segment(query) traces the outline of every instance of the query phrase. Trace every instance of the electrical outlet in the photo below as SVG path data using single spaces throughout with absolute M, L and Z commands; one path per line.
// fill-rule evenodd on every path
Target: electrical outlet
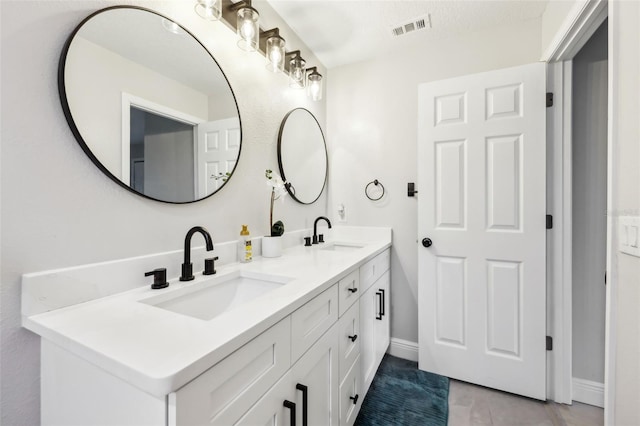
M 346 209 L 343 203 L 339 203 L 337 206 L 338 220 L 338 222 L 345 222 L 347 221 L 346 214 Z
M 630 255 L 640 257 L 640 216 L 621 216 L 619 219 L 619 233 L 618 237 L 619 245 L 619 251 Z

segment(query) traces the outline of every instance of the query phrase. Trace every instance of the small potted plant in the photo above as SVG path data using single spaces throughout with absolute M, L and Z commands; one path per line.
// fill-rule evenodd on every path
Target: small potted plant
M 274 201 L 280 199 L 282 202 L 287 193 L 285 183 L 279 175 L 268 168 L 265 173 L 267 184 L 271 189 L 269 225 L 270 235 L 262 237 L 262 257 L 279 257 L 282 252 L 282 241 L 281 237 L 284 232 L 284 226 L 283 222 L 279 220 L 274 223 L 273 218 Z

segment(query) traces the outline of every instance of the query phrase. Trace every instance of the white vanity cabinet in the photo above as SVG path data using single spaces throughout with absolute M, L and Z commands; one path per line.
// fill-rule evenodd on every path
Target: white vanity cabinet
M 358 268 L 343 272 L 335 284 L 320 293 L 177 390 L 166 395 L 154 396 L 72 353 L 44 339 L 42 343 L 42 424 L 135 425 L 199 426 L 204 425 L 291 425 L 293 415 L 297 426 L 352 426 L 371 381 L 389 343 L 389 252 L 388 248 Z

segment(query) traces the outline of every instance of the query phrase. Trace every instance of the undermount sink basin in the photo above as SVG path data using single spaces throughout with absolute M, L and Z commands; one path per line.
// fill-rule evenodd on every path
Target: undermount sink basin
M 242 271 L 238 271 L 222 276 L 215 276 L 176 291 L 140 300 L 140 302 L 173 312 L 204 320 L 210 320 L 221 314 L 244 304 L 254 299 L 280 287 L 293 279 L 289 277 L 263 274 Z
M 353 243 L 339 242 L 328 243 L 328 244 L 321 247 L 321 250 L 336 251 L 344 252 L 353 251 L 364 247 L 365 246 Z

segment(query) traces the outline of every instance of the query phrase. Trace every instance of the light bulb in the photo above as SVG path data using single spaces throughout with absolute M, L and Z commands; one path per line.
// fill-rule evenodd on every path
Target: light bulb
M 255 51 L 258 45 L 259 15 L 257 11 L 250 7 L 243 7 L 237 11 L 237 33 L 240 38 L 237 45 L 242 49 L 248 51 Z

